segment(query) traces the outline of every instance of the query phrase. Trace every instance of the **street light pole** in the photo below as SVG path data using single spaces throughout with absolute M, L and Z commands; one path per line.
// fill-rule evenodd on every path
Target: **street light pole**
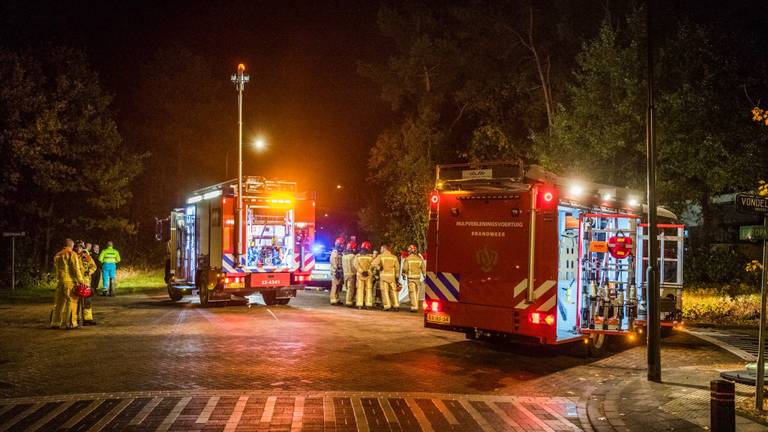
M 249 80 L 249 76 L 244 73 L 245 67 L 242 63 L 238 65 L 237 73 L 231 77 L 231 81 L 235 84 L 238 94 L 238 183 L 236 207 L 235 230 L 237 234 L 235 237 L 235 263 L 238 268 L 240 265 L 240 258 L 242 254 L 242 198 L 243 192 L 242 181 L 243 177 L 242 168 L 243 161 L 242 160 L 243 153 L 242 138 L 242 97 L 245 85 Z
M 660 322 L 659 299 L 660 295 L 659 278 L 657 267 L 657 258 L 659 254 L 657 238 L 656 173 L 656 157 L 654 120 L 653 70 L 654 64 L 653 59 L 652 6 L 653 0 L 647 0 L 647 64 L 648 84 L 646 130 L 647 169 L 648 232 L 648 266 L 646 270 L 647 322 L 647 380 L 661 383 L 660 334 Z

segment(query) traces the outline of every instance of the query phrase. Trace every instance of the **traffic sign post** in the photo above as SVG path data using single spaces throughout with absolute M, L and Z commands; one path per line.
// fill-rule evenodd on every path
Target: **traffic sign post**
M 766 265 L 768 258 L 768 248 L 766 240 L 766 233 L 768 233 L 768 199 L 759 196 L 747 194 L 737 194 L 735 198 L 735 202 L 737 209 L 743 212 L 763 214 L 763 223 L 762 230 L 755 229 L 751 237 L 755 239 L 762 238 L 763 243 L 762 250 L 761 289 L 760 287 L 761 299 L 757 368 L 755 400 L 756 410 L 763 411 L 765 378 L 765 346 L 766 308 L 767 304 L 766 291 Z
M 22 237 L 26 235 L 26 232 L 3 232 L 3 237 L 11 237 L 12 252 L 11 271 L 12 279 L 12 283 L 11 285 L 12 291 L 15 291 L 15 280 L 16 282 L 15 275 L 15 237 Z

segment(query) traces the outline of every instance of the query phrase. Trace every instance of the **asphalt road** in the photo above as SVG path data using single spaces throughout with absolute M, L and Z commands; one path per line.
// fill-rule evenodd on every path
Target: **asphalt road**
M 585 404 L 594 390 L 613 382 L 626 382 L 643 374 L 645 363 L 644 347 L 620 347 L 603 359 L 585 358 L 580 347 L 537 348 L 468 340 L 462 334 L 422 328 L 422 314 L 366 311 L 328 305 L 327 293 L 304 291 L 287 306 L 237 305 L 202 308 L 189 297 L 175 304 L 162 293 L 95 299 L 95 315 L 99 325 L 74 331 L 53 330 L 45 328 L 50 305 L 0 305 L 0 399 L 0 429 L 65 424 L 74 430 L 122 430 L 203 429 L 210 425 L 246 427 L 245 412 L 254 428 L 280 424 L 294 430 L 343 430 L 345 424 L 354 430 L 401 430 L 504 430 L 515 423 L 523 430 L 574 430 L 586 427 Z M 737 366 L 739 360 L 689 335 L 678 335 L 665 342 L 663 357 L 669 374 L 687 376 L 696 371 L 706 374 Z M 437 427 L 441 420 L 451 427 Z

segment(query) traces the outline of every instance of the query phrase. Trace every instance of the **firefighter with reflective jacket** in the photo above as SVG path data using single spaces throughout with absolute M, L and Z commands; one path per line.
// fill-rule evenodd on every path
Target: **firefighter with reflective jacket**
M 355 256 L 353 263 L 356 273 L 356 305 L 359 309 L 364 308 L 372 308 L 372 285 L 373 281 L 372 264 L 373 258 L 371 254 L 372 245 L 367 240 L 362 243 L 360 253 Z
M 355 251 L 357 247 L 356 243 L 350 240 L 347 244 L 342 257 L 342 266 L 344 281 L 344 286 L 346 291 L 345 296 L 345 306 L 353 306 L 353 298 L 355 290 L 355 276 L 356 274 L 353 263 L 355 256 Z
M 417 247 L 411 244 L 408 248 L 408 256 L 403 261 L 401 272 L 407 279 L 407 283 L 411 305 L 411 312 L 417 312 L 419 308 L 419 300 L 418 298 L 422 283 L 422 279 L 425 274 L 425 266 L 423 258 L 418 253 Z
M 399 303 L 397 285 L 397 279 L 400 267 L 399 262 L 399 258 L 392 254 L 387 246 L 385 245 L 381 247 L 381 253 L 376 257 L 372 263 L 373 267 L 379 269 L 379 282 L 383 307 L 384 311 L 392 310 L 399 311 Z
M 340 304 L 339 299 L 339 294 L 344 283 L 344 279 L 342 261 L 342 257 L 344 245 L 344 237 L 338 237 L 335 242 L 334 248 L 330 255 L 330 269 L 332 281 L 331 283 L 330 302 L 332 305 L 336 305 Z
M 90 281 L 91 276 L 96 272 L 97 266 L 82 240 L 75 241 L 74 251 L 79 254 L 80 262 L 80 270 L 84 278 Z M 83 299 L 83 325 L 95 325 L 96 323 L 93 319 L 92 298 L 91 297 Z
M 57 253 L 54 257 L 54 269 L 57 281 L 57 287 L 55 293 L 55 301 L 51 316 L 50 327 L 54 328 L 69 329 L 78 328 L 77 315 L 77 310 L 78 298 L 73 292 L 76 284 L 87 282 L 81 271 L 78 254 L 73 249 L 74 243 L 71 239 L 67 239 L 62 250 Z

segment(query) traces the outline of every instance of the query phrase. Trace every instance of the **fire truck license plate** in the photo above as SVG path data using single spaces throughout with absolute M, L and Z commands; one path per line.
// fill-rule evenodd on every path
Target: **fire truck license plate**
M 271 287 L 290 286 L 290 273 L 251 273 L 251 287 Z
M 427 313 L 426 318 L 427 322 L 435 323 L 440 324 L 450 324 L 450 316 L 446 314 L 440 313 L 441 314 L 435 313 Z

